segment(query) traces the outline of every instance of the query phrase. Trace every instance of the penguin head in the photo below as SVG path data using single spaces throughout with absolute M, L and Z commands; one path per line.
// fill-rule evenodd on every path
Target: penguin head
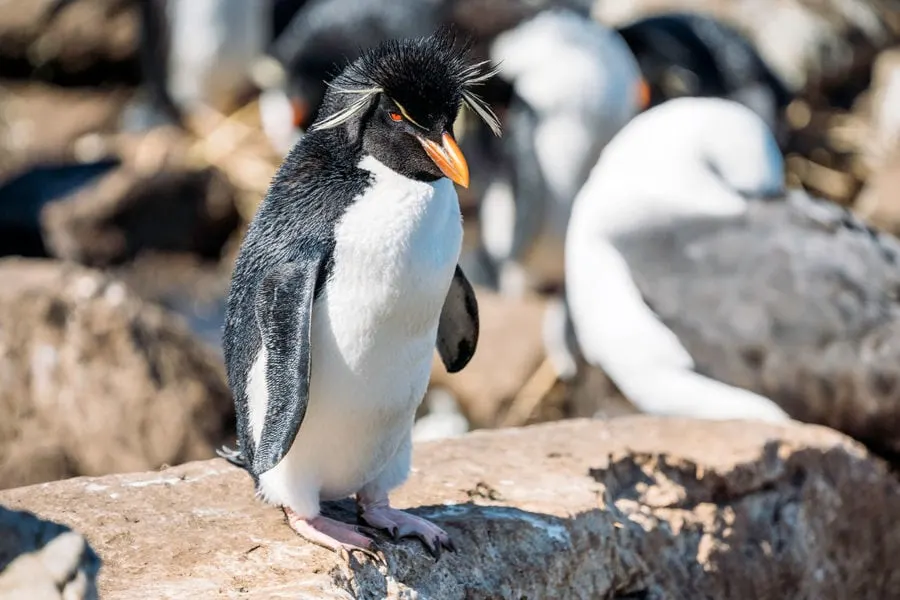
M 388 41 L 368 51 L 348 66 L 330 83 L 321 110 L 309 131 L 335 132 L 343 137 L 342 141 L 375 158 L 398 173 L 417 180 L 433 181 L 445 176 L 466 188 L 469 182 L 468 166 L 452 134 L 454 122 L 463 104 L 479 115 L 499 136 L 499 122 L 486 103 L 472 90 L 497 72 L 485 62 L 469 62 L 467 46 L 458 47 L 451 33 L 443 31 L 424 38 Z

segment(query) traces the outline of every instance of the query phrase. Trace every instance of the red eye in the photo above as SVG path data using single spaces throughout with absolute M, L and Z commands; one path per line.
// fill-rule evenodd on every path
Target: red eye
M 395 112 L 391 112 L 390 111 L 389 116 L 393 121 L 398 122 L 402 121 L 403 118 L 401 114 Z

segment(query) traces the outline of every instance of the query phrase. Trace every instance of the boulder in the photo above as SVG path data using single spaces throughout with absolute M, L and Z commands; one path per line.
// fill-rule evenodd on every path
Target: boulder
M 871 224 L 894 235 L 900 235 L 900 150 L 892 160 L 887 160 L 872 173 L 861 192 L 854 211 Z
M 149 469 L 214 456 L 214 446 L 228 440 L 233 427 L 233 406 L 221 363 L 214 350 L 197 341 L 183 323 L 158 307 L 144 302 L 113 277 L 73 265 L 47 260 L 4 259 L 0 265 L 0 373 L 0 469 L 0 488 L 67 477 Z
M 4 0 L 0 14 L 0 76 L 41 78 L 65 85 L 94 85 L 98 83 L 136 82 L 139 76 L 138 60 L 139 28 L 138 4 L 133 0 L 80 0 L 73 2 L 61 2 L 57 0 Z
M 811 425 L 695 421 L 638 416 L 602 421 L 579 420 L 471 434 L 456 439 L 416 445 L 411 479 L 393 495 L 394 504 L 434 520 L 451 534 L 459 551 L 433 559 L 416 539 L 395 543 L 379 537 L 385 565 L 355 554 L 348 563 L 334 553 L 301 540 L 288 528 L 280 511 L 255 500 L 249 476 L 219 459 L 199 462 L 152 473 L 83 478 L 0 492 L 0 503 L 62 522 L 85 534 L 105 561 L 99 584 L 104 599 L 240 597 L 279 598 L 688 598 L 759 598 L 876 599 L 900 597 L 900 575 L 893 562 L 900 548 L 900 484 L 881 461 L 870 457 L 860 445 L 831 430 Z M 330 506 L 327 513 L 349 519 L 352 502 Z
M 44 242 L 51 256 L 93 266 L 104 266 L 127 261 L 148 250 L 165 252 L 194 254 L 204 258 L 217 259 L 226 243 L 241 223 L 236 204 L 236 190 L 225 175 L 215 167 L 195 168 L 173 167 L 163 164 L 149 170 L 127 161 L 117 168 L 91 181 L 69 196 L 45 205 L 40 216 Z
M 89 600 L 97 598 L 96 578 L 101 562 L 82 535 L 51 521 L 45 521 L 28 512 L 22 511 L 12 511 L 0 506 L 0 598 L 38 600 Z
M 100 158 L 107 154 L 102 135 L 114 132 L 128 95 L 120 90 L 80 88 L 61 88 L 38 83 L 13 83 L 0 81 L 0 184 L 36 165 L 89 161 Z

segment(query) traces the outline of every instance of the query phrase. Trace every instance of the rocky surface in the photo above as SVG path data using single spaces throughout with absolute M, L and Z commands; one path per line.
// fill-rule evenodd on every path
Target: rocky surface
M 0 505 L 0 598 L 8 599 L 49 600 L 89 600 L 97 598 L 96 578 L 100 565 L 99 559 L 82 535 L 54 522 L 43 520 L 28 512 L 7 510 Z
M 861 192 L 856 206 L 855 211 L 867 221 L 877 227 L 896 235 L 900 235 L 900 151 L 892 160 L 887 160 L 876 169 Z
M 192 254 L 207 258 L 218 258 L 225 244 L 238 227 L 240 220 L 235 201 L 235 191 L 228 179 L 216 168 L 171 168 L 163 166 L 148 171 L 129 162 L 90 183 L 70 196 L 46 205 L 40 214 L 44 241 L 51 255 L 91 266 L 103 266 L 127 261 L 147 250 Z
M 861 446 L 826 428 L 795 424 L 780 426 L 742 422 L 709 422 L 624 416 L 610 421 L 575 421 L 473 434 L 457 439 L 416 446 L 411 480 L 394 495 L 395 504 L 435 520 L 452 535 L 459 551 L 434 561 L 416 540 L 394 543 L 381 539 L 387 566 L 356 556 L 349 565 L 331 552 L 300 540 L 286 525 L 279 511 L 254 500 L 250 477 L 221 460 L 194 463 L 153 473 L 83 478 L 0 492 L 0 503 L 63 522 L 86 535 L 105 562 L 99 580 L 103 599 L 159 598 L 530 598 L 553 597 L 608 598 L 761 598 L 874 599 L 900 597 L 900 575 L 893 562 L 900 548 L 900 485 L 880 461 L 870 458 Z M 332 514 L 348 519 L 346 503 L 330 509 Z
M 116 129 L 121 112 L 128 95 L 121 91 L 80 88 L 60 88 L 34 82 L 26 84 L 1 81 L 0 86 L 0 183 L 22 172 L 32 165 L 46 163 L 59 163 L 100 158 L 106 154 L 100 135 L 112 133 Z
M 93 83 L 116 81 L 134 82 L 137 78 L 138 16 L 137 3 L 132 0 L 81 0 L 63 3 L 56 0 L 2 0 L 0 7 L 0 77 L 38 77 L 60 83 L 82 85 Z
M 0 374 L 0 488 L 79 475 L 142 470 L 213 456 L 213 447 L 226 440 L 233 426 L 233 407 L 220 361 L 213 350 L 198 342 L 181 322 L 166 312 L 137 298 L 126 286 L 111 277 L 73 265 L 46 260 L 5 259 L 0 266 Z

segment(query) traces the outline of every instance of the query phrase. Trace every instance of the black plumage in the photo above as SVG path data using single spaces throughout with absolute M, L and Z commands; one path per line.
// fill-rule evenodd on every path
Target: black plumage
M 689 96 L 725 98 L 740 102 L 758 114 L 780 138 L 786 134 L 783 111 L 793 98 L 787 88 L 761 57 L 750 40 L 735 28 L 709 15 L 674 12 L 650 16 L 617 28 L 637 58 L 651 93 L 650 107 L 672 98 Z

